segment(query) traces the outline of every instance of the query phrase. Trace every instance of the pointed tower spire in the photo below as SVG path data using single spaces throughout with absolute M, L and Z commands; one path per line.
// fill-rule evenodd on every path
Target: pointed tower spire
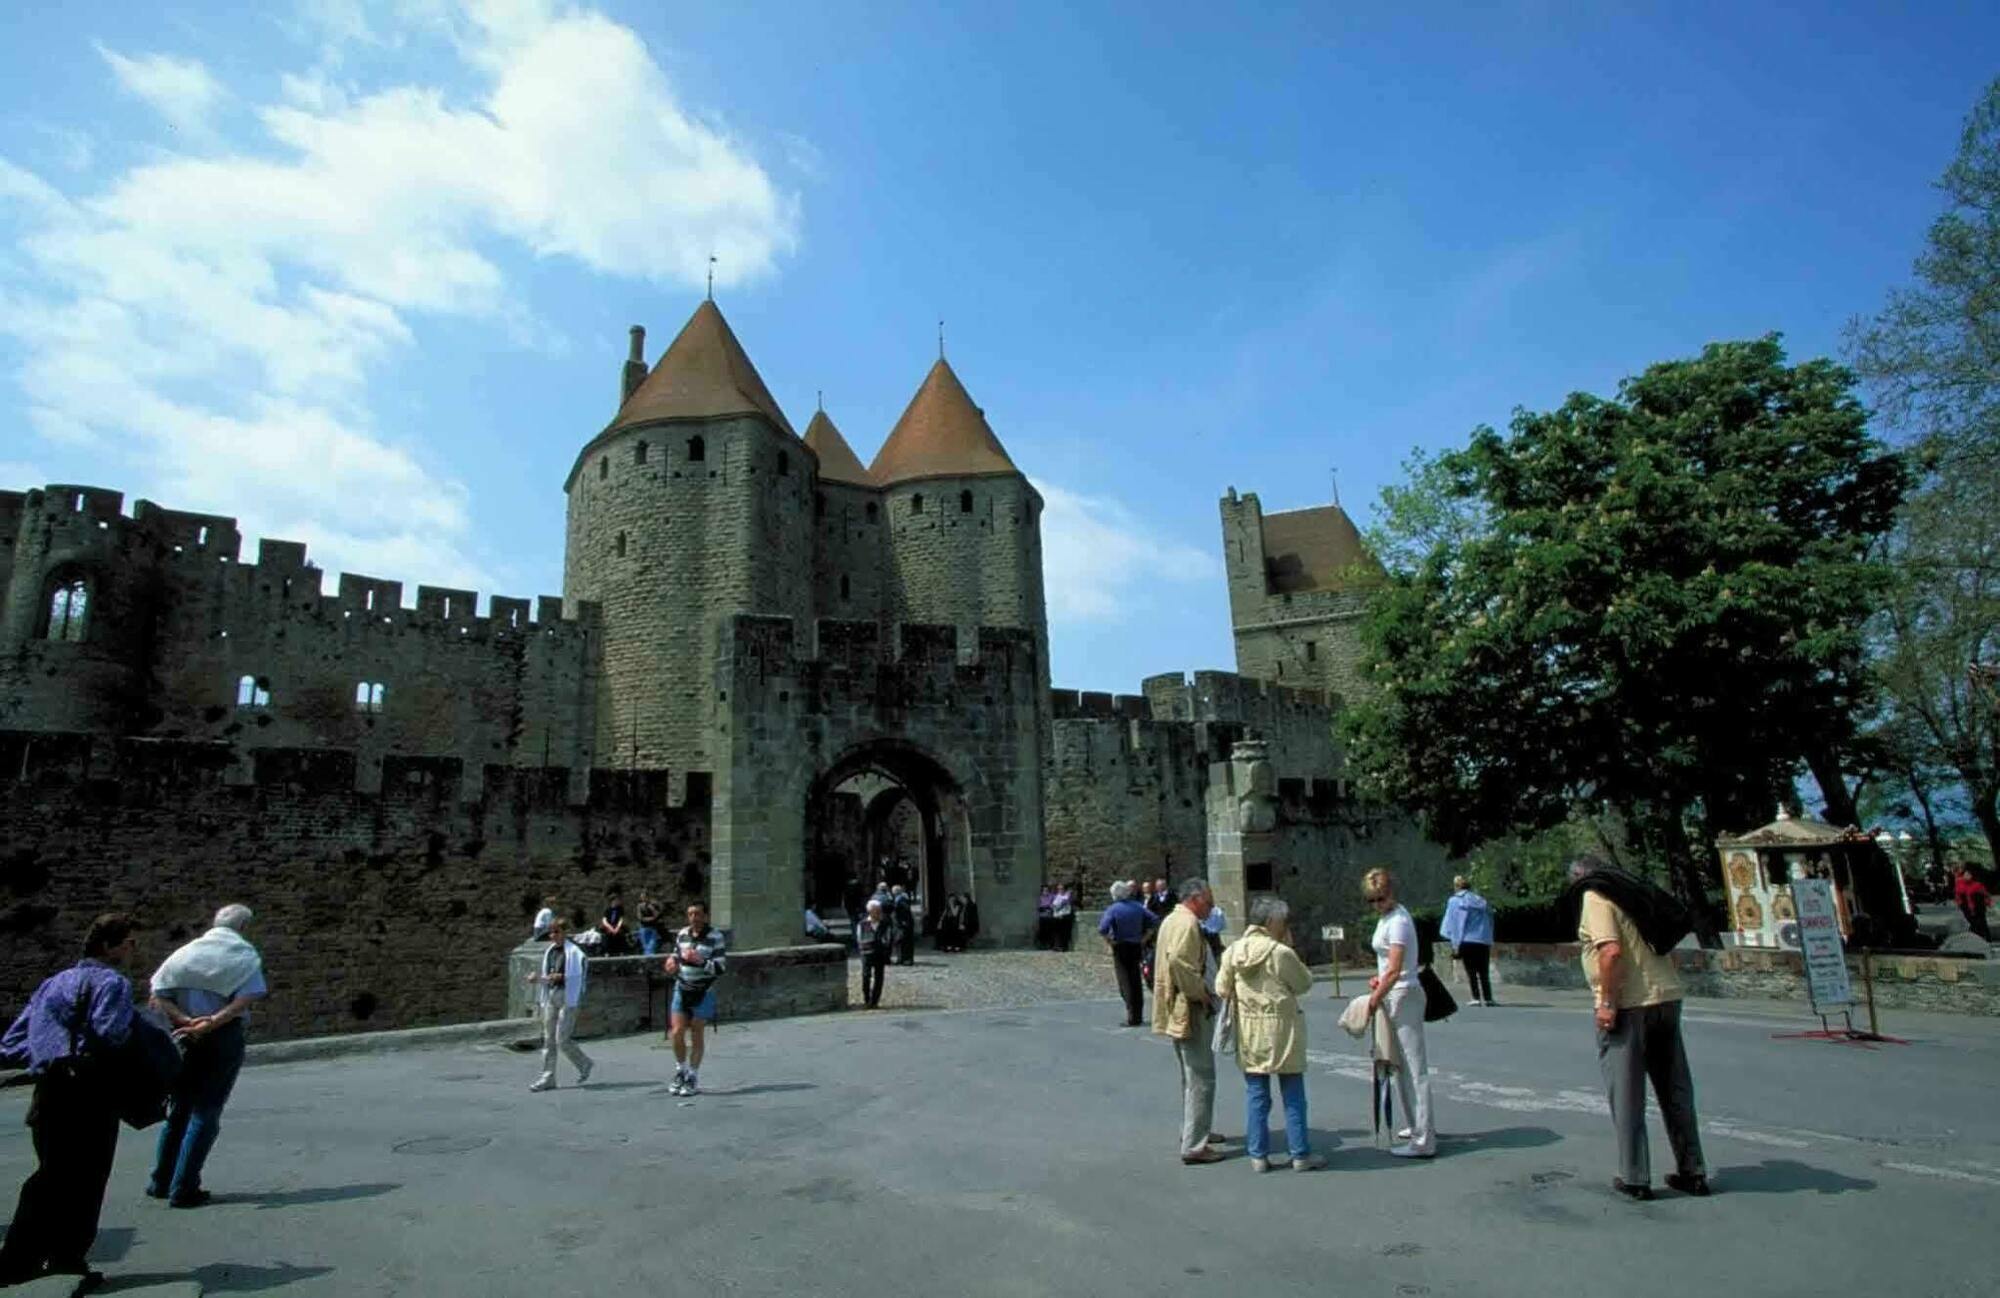
M 868 469 L 870 476 L 877 485 L 916 478 L 942 476 L 973 476 L 1019 472 L 947 361 L 939 357 Z
M 711 418 L 750 414 L 762 415 L 783 431 L 796 434 L 713 300 L 704 300 L 662 355 L 656 366 L 631 392 L 610 427 L 617 428 L 662 420 Z
M 804 442 L 818 457 L 821 480 L 864 486 L 873 486 L 867 470 L 822 407 L 812 418 L 805 433 Z

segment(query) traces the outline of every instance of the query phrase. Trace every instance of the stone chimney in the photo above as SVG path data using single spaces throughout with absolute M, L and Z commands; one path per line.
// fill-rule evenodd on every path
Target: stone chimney
M 645 326 L 635 324 L 630 327 L 630 347 L 628 357 L 623 366 L 620 403 L 621 408 L 643 381 L 648 373 L 644 357 Z

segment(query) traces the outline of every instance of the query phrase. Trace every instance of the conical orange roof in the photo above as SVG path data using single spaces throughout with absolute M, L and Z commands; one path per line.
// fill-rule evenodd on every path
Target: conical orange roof
M 1019 472 L 945 359 L 938 359 L 878 453 L 868 472 L 877 485 L 925 477 L 944 476 L 969 476 Z
M 809 424 L 803 439 L 807 447 L 814 451 L 818 458 L 822 480 L 866 486 L 873 485 L 867 470 L 824 410 L 816 412 Z
M 607 431 L 660 420 L 709 418 L 761 413 L 788 434 L 794 431 L 714 302 L 705 299 L 666 350 L 652 371 L 625 402 Z

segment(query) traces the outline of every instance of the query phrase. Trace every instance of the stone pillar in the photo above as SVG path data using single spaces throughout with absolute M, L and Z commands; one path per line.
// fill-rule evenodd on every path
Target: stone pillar
M 1277 811 L 1274 777 L 1265 741 L 1252 735 L 1233 744 L 1229 761 L 1211 764 L 1207 798 L 1207 878 L 1227 916 L 1226 938 L 1233 939 L 1245 928 L 1250 901 L 1276 891 Z

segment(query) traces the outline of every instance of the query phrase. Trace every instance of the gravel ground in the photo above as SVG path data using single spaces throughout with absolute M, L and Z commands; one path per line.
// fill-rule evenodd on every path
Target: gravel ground
M 946 954 L 919 947 L 914 966 L 889 965 L 885 981 L 881 1009 L 962 1009 L 1023 1006 L 1037 1003 L 1099 999 L 1118 995 L 1110 955 L 1101 949 L 1079 948 L 1067 953 L 1029 950 L 986 951 Z M 862 1007 L 861 962 L 849 957 L 850 1004 L 858 1011 Z

